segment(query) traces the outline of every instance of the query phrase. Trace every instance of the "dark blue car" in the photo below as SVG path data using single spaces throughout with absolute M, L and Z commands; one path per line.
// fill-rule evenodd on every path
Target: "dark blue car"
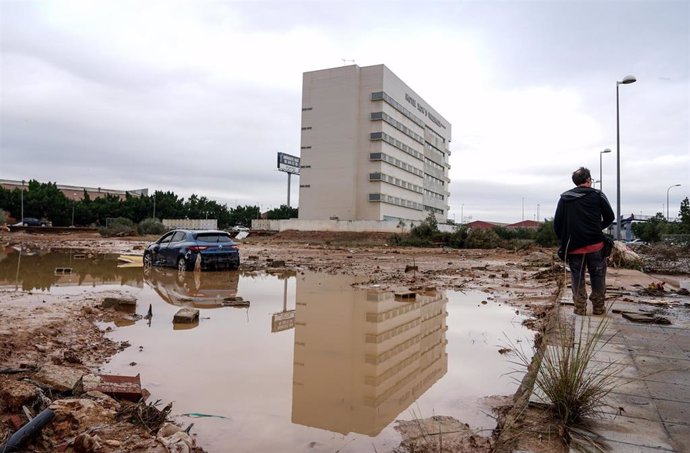
M 240 262 L 240 254 L 238 245 L 233 241 L 227 232 L 215 230 L 178 230 L 168 232 L 155 242 L 146 248 L 143 259 L 145 267 L 160 266 L 177 267 L 178 271 L 185 271 L 194 269 L 199 258 L 201 269 L 238 269 Z

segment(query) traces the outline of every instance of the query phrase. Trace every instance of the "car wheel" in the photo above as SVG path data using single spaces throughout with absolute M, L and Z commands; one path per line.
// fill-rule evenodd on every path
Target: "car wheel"
M 153 259 L 151 255 L 151 253 L 145 253 L 143 258 L 143 262 L 144 268 L 151 268 L 153 265 Z
M 183 257 L 179 258 L 177 265 L 178 271 L 179 272 L 186 272 L 188 269 L 187 260 Z

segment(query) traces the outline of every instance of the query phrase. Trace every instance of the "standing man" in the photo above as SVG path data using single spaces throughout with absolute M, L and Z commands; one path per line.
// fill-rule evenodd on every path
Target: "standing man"
M 581 167 L 572 174 L 572 180 L 576 187 L 561 194 L 557 207 L 554 220 L 554 230 L 560 242 L 561 256 L 566 256 L 571 272 L 572 289 L 576 315 L 586 316 L 587 306 L 587 292 L 585 286 L 585 267 L 590 275 L 591 290 L 590 299 L 592 303 L 594 316 L 605 314 L 606 260 L 604 253 L 604 236 L 602 230 L 610 225 L 615 217 L 608 200 L 602 192 L 591 187 L 592 183 L 590 171 L 586 168 Z

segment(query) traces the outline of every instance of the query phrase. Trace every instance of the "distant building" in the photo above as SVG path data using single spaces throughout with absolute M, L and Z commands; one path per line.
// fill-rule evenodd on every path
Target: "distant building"
M 526 220 L 519 222 L 505 226 L 505 228 L 512 229 L 538 229 L 541 225 L 542 223 L 537 221 L 531 220 Z
M 65 185 L 57 184 L 57 188 L 62 191 L 67 198 L 73 200 L 80 200 L 84 198 L 84 190 L 88 193 L 90 198 L 94 199 L 102 196 L 109 195 L 115 196 L 123 200 L 127 194 L 138 197 L 141 196 L 148 196 L 148 189 L 122 190 L 110 189 L 99 187 L 92 187 Z M 14 190 L 15 188 L 24 189 L 28 189 L 28 181 L 7 180 L 0 179 L 0 186 L 7 190 Z
M 423 220 L 432 212 L 440 223 L 446 221 L 449 208 L 449 162 L 451 134 L 451 124 L 384 65 L 362 67 L 353 65 L 303 73 L 301 136 L 301 168 L 299 198 L 299 220 Z
M 479 220 L 478 220 L 464 224 L 467 228 L 476 229 L 492 229 L 501 226 L 505 226 L 505 224 L 501 223 L 483 221 Z

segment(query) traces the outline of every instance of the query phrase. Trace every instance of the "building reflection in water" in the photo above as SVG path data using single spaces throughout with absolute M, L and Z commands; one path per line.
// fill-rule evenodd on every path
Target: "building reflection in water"
M 419 295 L 412 301 L 397 301 L 393 293 L 373 290 L 353 290 L 342 277 L 320 275 L 319 279 L 298 277 L 297 282 L 293 384 L 292 422 L 345 434 L 352 432 L 375 436 L 447 372 L 446 334 L 447 298 L 443 292 L 435 292 Z

